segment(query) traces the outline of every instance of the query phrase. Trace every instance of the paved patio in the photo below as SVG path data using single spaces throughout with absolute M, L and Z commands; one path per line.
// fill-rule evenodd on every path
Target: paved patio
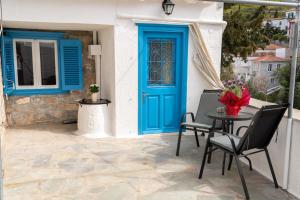
M 127 139 L 108 138 L 104 139 L 89 139 L 79 136 L 75 136 L 71 133 L 76 129 L 76 125 L 42 125 L 38 126 L 7 130 L 6 136 L 5 159 L 4 200 L 45 200 L 71 199 L 86 200 L 133 200 L 137 199 L 150 200 L 233 200 L 244 199 L 243 191 L 235 167 L 222 178 L 221 173 L 221 154 L 215 153 L 211 164 L 204 170 L 204 180 L 197 179 L 201 157 L 204 147 L 204 138 L 200 136 L 202 147 L 196 148 L 193 135 L 183 137 L 182 149 L 180 158 L 175 156 L 175 151 L 177 136 L 173 134 L 155 135 L 150 135 L 139 138 Z M 281 190 L 274 188 L 271 182 L 255 172 L 251 172 L 244 165 L 244 170 L 252 200 L 275 200 L 296 199 Z

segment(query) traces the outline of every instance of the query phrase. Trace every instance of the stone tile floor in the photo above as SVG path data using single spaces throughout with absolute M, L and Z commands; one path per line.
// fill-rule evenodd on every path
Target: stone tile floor
M 221 154 L 216 152 L 213 157 L 212 164 L 208 165 L 204 172 L 204 176 L 202 180 L 197 179 L 200 161 L 204 147 L 204 137 L 201 137 L 201 147 L 197 149 L 192 135 L 184 136 L 180 157 L 175 156 L 176 141 L 177 137 L 175 134 L 148 135 L 140 138 L 128 139 L 107 138 L 103 139 L 89 139 L 71 134 L 77 127 L 73 125 L 40 125 L 40 126 L 12 129 L 7 129 L 4 157 L 5 174 L 4 181 L 4 200 L 67 200 L 71 199 L 86 200 L 134 200 L 138 199 L 149 200 L 233 200 L 245 199 L 243 193 L 239 178 L 235 167 L 224 176 L 221 176 Z M 271 182 L 255 172 L 251 172 L 244 165 L 244 170 L 252 200 L 278 200 L 295 199 L 284 191 L 274 188 Z

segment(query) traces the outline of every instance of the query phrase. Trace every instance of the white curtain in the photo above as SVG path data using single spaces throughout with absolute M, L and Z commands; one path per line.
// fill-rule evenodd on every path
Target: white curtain
M 224 87 L 221 80 L 220 79 L 212 61 L 207 49 L 201 33 L 200 28 L 198 23 L 194 23 L 189 25 L 189 27 L 195 47 L 196 51 L 197 54 L 195 55 L 193 59 L 194 63 L 199 70 L 204 76 L 212 87 L 215 89 L 223 89 Z

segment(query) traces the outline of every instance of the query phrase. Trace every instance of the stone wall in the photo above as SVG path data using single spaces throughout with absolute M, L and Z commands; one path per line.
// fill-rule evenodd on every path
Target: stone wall
M 76 102 L 76 100 L 88 97 L 88 93 L 89 85 L 95 82 L 95 71 L 94 62 L 92 57 L 88 55 L 88 45 L 92 43 L 92 32 L 78 31 L 66 31 L 65 37 L 68 39 L 81 39 L 83 46 L 83 67 L 84 87 L 84 91 L 73 91 L 67 94 L 53 95 L 45 95 L 23 96 L 9 96 L 7 100 L 5 100 L 6 113 L 7 121 L 9 126 L 17 126 L 28 125 L 45 122 L 53 122 L 60 123 L 65 120 L 77 119 L 77 115 L 78 105 Z

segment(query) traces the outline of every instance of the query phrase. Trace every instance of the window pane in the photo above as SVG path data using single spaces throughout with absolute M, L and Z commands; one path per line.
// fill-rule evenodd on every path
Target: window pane
M 150 39 L 148 42 L 149 46 L 148 53 L 149 51 L 148 64 L 148 84 L 151 85 L 174 85 L 175 83 L 175 41 L 171 39 Z
M 30 42 L 17 41 L 16 44 L 17 67 L 18 80 L 18 84 L 21 86 L 30 86 L 34 85 L 33 73 L 33 69 L 32 50 L 32 43 Z
M 55 56 L 55 46 L 53 42 L 41 42 L 39 44 L 40 48 L 40 52 L 41 72 L 41 79 L 42 85 L 56 85 L 56 81 Z

